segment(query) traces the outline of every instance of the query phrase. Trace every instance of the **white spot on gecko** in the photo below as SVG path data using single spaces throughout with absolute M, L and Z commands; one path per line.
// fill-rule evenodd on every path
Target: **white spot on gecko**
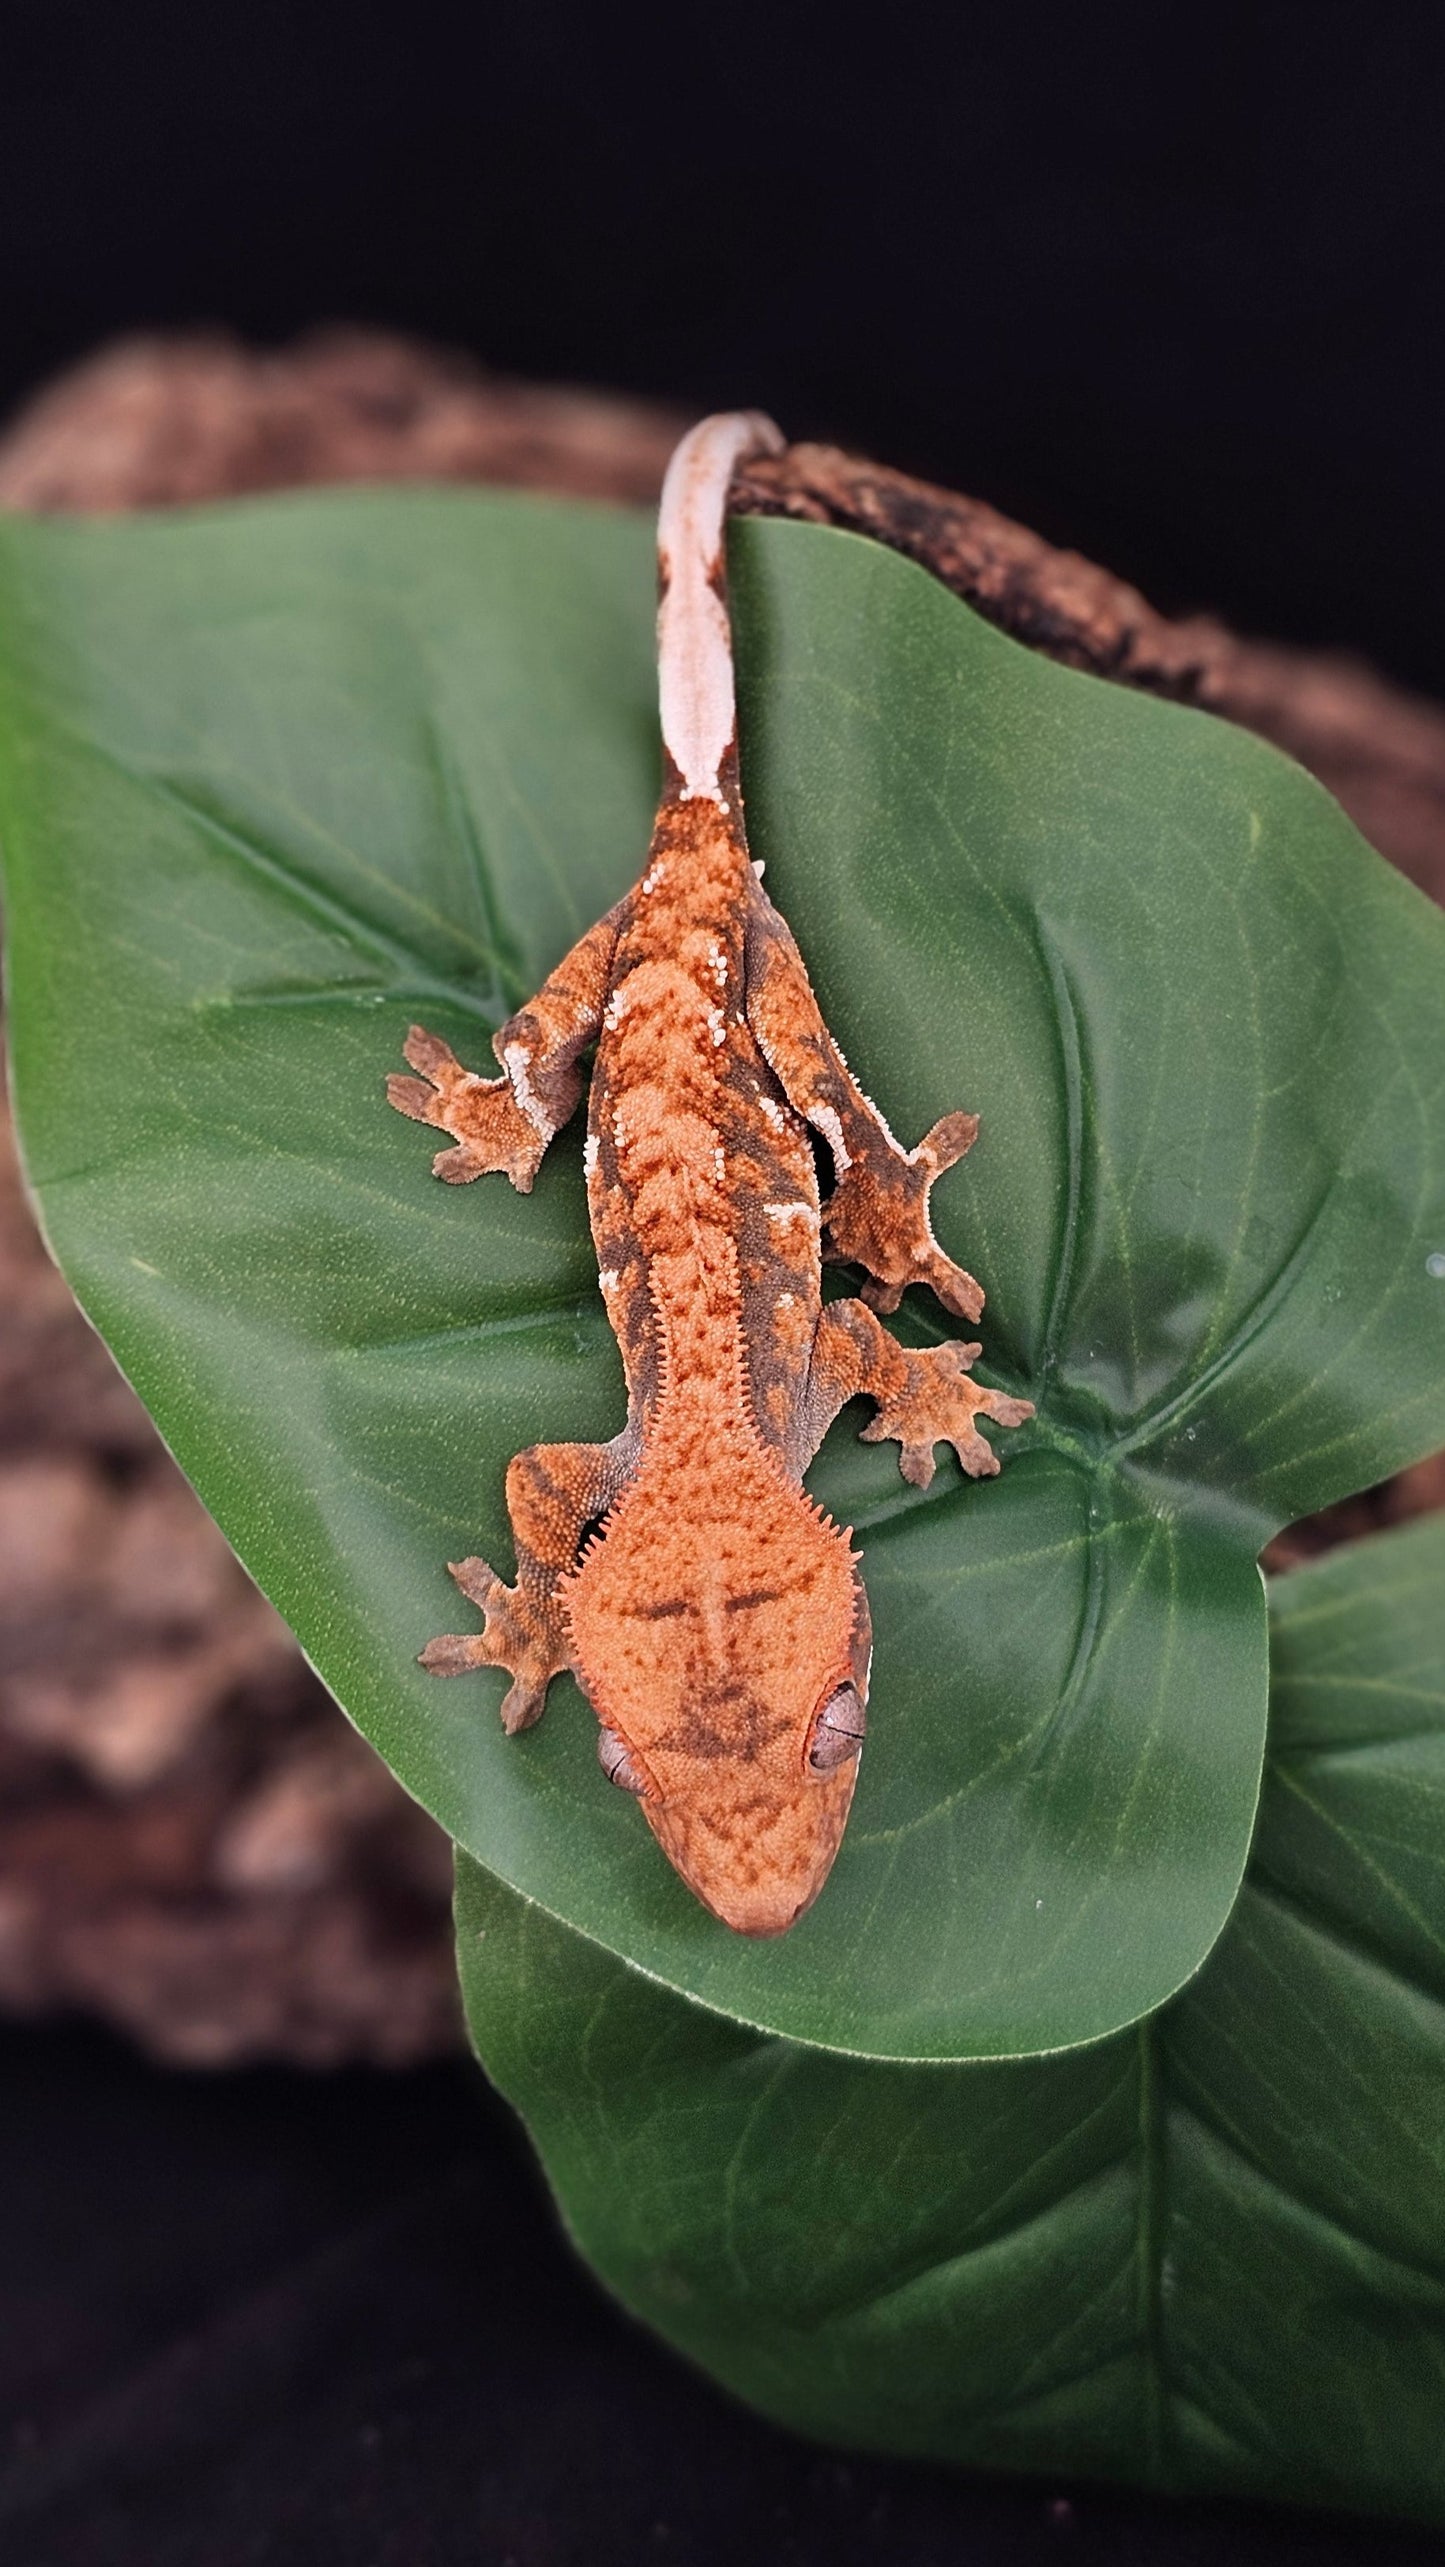
M 815 1226 L 819 1221 L 819 1214 L 815 1209 L 801 1200 L 784 1204 L 771 1204 L 764 1207 L 767 1217 L 777 1220 L 800 1218 Z
M 707 1019 L 711 1032 L 712 1041 L 715 1047 L 721 1047 L 726 1039 L 726 1027 L 723 1009 L 715 1006 L 707 1009 Z
M 625 982 L 614 990 L 609 998 L 603 1014 L 603 1025 L 608 1030 L 614 1030 L 630 1005 L 630 996 Z
M 651 894 L 665 879 L 666 867 L 664 860 L 659 857 L 653 863 L 643 878 L 640 887 L 643 894 Z
M 834 1107 L 816 1106 L 810 1112 L 809 1119 L 824 1137 L 833 1156 L 837 1173 L 840 1178 L 852 1164 L 844 1141 L 840 1117 Z
M 782 1133 L 786 1128 L 785 1116 L 777 1101 L 759 1090 L 757 1097 L 758 1107 L 763 1116 L 777 1132 Z
M 720 988 L 725 988 L 728 980 L 729 966 L 726 953 L 719 943 L 714 942 L 709 949 L 708 956 L 709 965 L 717 979 Z
M 620 1277 L 615 1269 L 599 1269 L 598 1282 L 600 1291 L 606 1296 L 616 1289 Z
M 584 1174 L 589 1182 L 595 1174 L 598 1164 L 599 1148 L 598 1136 L 594 1133 L 588 1133 L 584 1146 Z
M 517 1104 L 543 1140 L 551 1140 L 555 1127 L 546 1108 L 531 1086 L 529 1074 L 530 1056 L 525 1046 L 519 1042 L 504 1047 L 503 1058 Z
M 726 1164 L 724 1151 L 721 1144 L 714 1144 L 714 1173 L 717 1184 L 721 1187 L 726 1183 Z

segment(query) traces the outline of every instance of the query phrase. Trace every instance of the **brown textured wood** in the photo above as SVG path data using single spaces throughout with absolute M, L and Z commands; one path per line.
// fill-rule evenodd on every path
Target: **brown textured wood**
M 240 1574 L 39 1250 L 0 1124 L 0 2004 L 16 2010 L 79 2006 L 110 2017 L 158 2052 L 216 2062 L 270 2054 L 308 2059 L 413 2058 L 458 2040 L 446 1907 L 446 1848 L 340 1718 Z M 0 505 L 111 512 L 333 480 L 433 478 L 507 483 L 652 505 L 681 417 L 643 404 L 498 381 L 465 360 L 378 335 L 332 330 L 277 353 L 257 354 L 215 334 L 127 342 L 79 368 L 38 398 L 0 441 Z M 1373 843 L 1437 898 L 1445 898 L 1445 715 L 1343 659 L 1240 640 L 1209 619 L 1169 623 L 1124 583 L 970 500 L 826 448 L 800 446 L 744 475 L 740 505 L 854 528 L 910 554 L 1014 635 L 1069 662 L 1234 718 L 1292 752 L 1335 792 Z M 1279 1560 L 1445 1501 L 1445 1462 L 1432 1463 L 1281 1538 Z

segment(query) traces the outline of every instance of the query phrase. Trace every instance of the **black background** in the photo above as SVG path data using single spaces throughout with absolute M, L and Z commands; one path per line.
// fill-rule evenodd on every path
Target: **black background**
M 1156 2501 L 1059 2482 L 1023 2484 L 821 2453 L 743 2413 L 619 2316 L 561 2244 L 511 2118 L 463 2065 L 413 2075 L 162 2077 L 98 2033 L 0 2034 L 0 2397 L 9 2449 L 0 2465 L 0 2556 L 8 2567 L 841 2567 L 1358 2567 L 1437 2567 L 1438 2535 L 1261 2507 Z
M 986 497 L 1137 580 L 1164 606 L 1215 605 L 1256 631 L 1350 645 L 1418 684 L 1445 694 L 1437 585 L 1445 549 L 1442 36 L 1435 8 L 1217 0 L 1208 8 L 873 3 L 863 14 L 774 0 L 657 9 L 475 3 L 465 37 L 433 0 L 5 0 L 0 34 L 0 405 L 109 332 L 214 319 L 269 340 L 330 316 L 400 325 L 466 345 L 504 369 L 630 387 L 707 407 L 760 401 L 795 435 L 827 433 Z
M 1247 629 L 1350 648 L 1443 695 L 1442 256 L 1445 156 L 1439 12 L 1399 8 L 874 7 L 864 19 L 815 7 L 643 10 L 474 7 L 466 33 L 433 6 L 333 0 L 8 0 L 0 17 L 0 404 L 116 331 L 217 322 L 267 342 L 328 318 L 396 325 L 458 343 L 505 370 L 651 392 L 702 407 L 762 402 L 795 434 L 828 434 L 973 491 L 1134 578 L 1164 607 L 1216 606 Z M 16 2567 L 270 2567 L 605 2567 L 613 2559 L 945 2562 L 1405 2558 L 1439 2555 L 1428 2537 L 823 2459 L 739 2414 L 618 2319 L 560 2247 L 512 2126 L 463 2067 L 404 2078 L 190 2080 L 149 2070 L 98 2033 L 7 2033 L 0 2056 L 0 2553 Z

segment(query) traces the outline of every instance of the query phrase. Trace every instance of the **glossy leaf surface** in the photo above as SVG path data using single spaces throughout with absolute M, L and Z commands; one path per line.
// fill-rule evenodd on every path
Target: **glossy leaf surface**
M 526 2116 L 574 2235 L 620 2298 L 746 2398 L 801 2430 L 854 2445 L 1003 2467 L 1109 2475 L 1150 2485 L 1276 2495 L 1445 2516 L 1445 1519 L 1341 1553 L 1274 1589 L 1275 1703 L 1260 1826 L 1240 1904 L 1199 1978 L 1152 2022 L 1062 2058 L 927 2069 L 842 2059 L 728 2026 L 656 1988 L 463 1864 L 459 1945 L 474 2031 L 486 2066 Z
M 421 1643 L 462 1620 L 443 1562 L 476 1550 L 509 1567 L 502 1475 L 520 1445 L 613 1431 L 622 1396 L 583 1216 L 580 1130 L 555 1144 L 533 1195 L 435 1184 L 426 1140 L 380 1100 L 413 1016 L 488 1068 L 488 1032 L 639 870 L 656 783 L 650 530 L 630 518 L 539 501 L 419 493 L 309 499 L 110 527 L 10 523 L 0 529 L 0 821 L 7 867 L 16 1099 L 30 1171 L 57 1254 L 203 1496 L 354 1718 L 467 1851 L 560 1920 L 726 2015 L 839 2049 L 925 2059 L 1026 2053 L 1092 2039 L 1150 2010 L 1198 1967 L 1236 1896 L 1255 1804 L 1265 1715 L 1265 1619 L 1254 1554 L 1269 1526 L 1392 1468 L 1445 1436 L 1445 1286 L 1428 1268 L 1445 1238 L 1445 922 L 1379 862 L 1305 776 L 1240 733 L 1036 660 L 892 554 L 818 529 L 746 524 L 733 543 L 751 834 L 845 1050 L 906 1140 L 956 1103 L 983 1111 L 983 1138 L 937 1193 L 939 1234 L 988 1287 L 983 1374 L 1039 1399 L 996 1484 L 965 1485 L 950 1458 L 925 1498 L 840 1420 L 811 1485 L 862 1537 L 877 1640 L 870 1741 L 850 1831 L 823 1900 L 781 1944 L 744 1944 L 698 1909 L 594 1761 L 591 1713 L 561 1684 L 539 1730 L 507 1742 L 494 1719 L 500 1677 L 439 1686 L 413 1664 Z

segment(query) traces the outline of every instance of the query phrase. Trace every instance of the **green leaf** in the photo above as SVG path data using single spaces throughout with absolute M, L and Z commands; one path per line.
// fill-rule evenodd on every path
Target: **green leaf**
M 526 2117 L 575 2238 L 622 2300 L 739 2394 L 796 2428 L 847 2444 L 987 2466 L 1099 2474 L 1153 2486 L 1272 2495 L 1445 2516 L 1445 1518 L 1337 1554 L 1274 1588 L 1274 1724 L 1258 1837 L 1239 1906 L 1198 1980 L 1150 2023 L 1056 2059 L 925 2068 L 846 2059 L 732 2027 L 660 1989 L 462 1861 L 458 1940 L 471 2019 L 484 2064 Z
M 414 1667 L 418 1646 L 459 1617 L 443 1561 L 474 1550 L 510 1562 L 501 1486 L 509 1454 L 537 1438 L 606 1436 L 621 1420 L 621 1374 L 597 1297 L 575 1131 L 556 1144 L 532 1197 L 434 1184 L 425 1141 L 380 1101 L 413 1015 L 487 1067 L 487 1032 L 640 869 L 656 784 L 650 529 L 620 514 L 491 496 L 411 493 L 309 499 L 107 527 L 11 522 L 0 528 L 0 829 L 7 857 L 17 1107 L 30 1171 L 58 1257 L 202 1494 L 353 1717 L 465 1848 L 524 1895 L 665 1983 L 751 2024 L 858 2052 L 929 2059 L 1034 2052 L 1098 2037 L 1151 2009 L 1199 1965 L 1234 1901 L 1255 1807 L 1265 1714 L 1267 1636 L 1255 1552 L 1269 1528 L 1445 1439 L 1445 1287 L 1426 1268 L 1445 1236 L 1445 927 L 1300 772 L 1239 732 L 1033 659 L 896 556 L 820 529 L 745 524 L 734 543 L 750 826 L 845 1049 L 906 1138 L 959 1102 L 984 1111 L 983 1139 L 938 1192 L 939 1232 L 988 1286 L 983 1373 L 1040 1400 L 995 1485 L 965 1485 L 950 1460 L 925 1498 L 841 1420 L 811 1485 L 862 1537 L 877 1639 L 871 1740 L 849 1833 L 824 1899 L 781 1944 L 742 1943 L 699 1909 L 593 1760 L 591 1713 L 562 1685 L 539 1731 L 508 1742 L 493 1717 L 501 1679 L 441 1687 Z

